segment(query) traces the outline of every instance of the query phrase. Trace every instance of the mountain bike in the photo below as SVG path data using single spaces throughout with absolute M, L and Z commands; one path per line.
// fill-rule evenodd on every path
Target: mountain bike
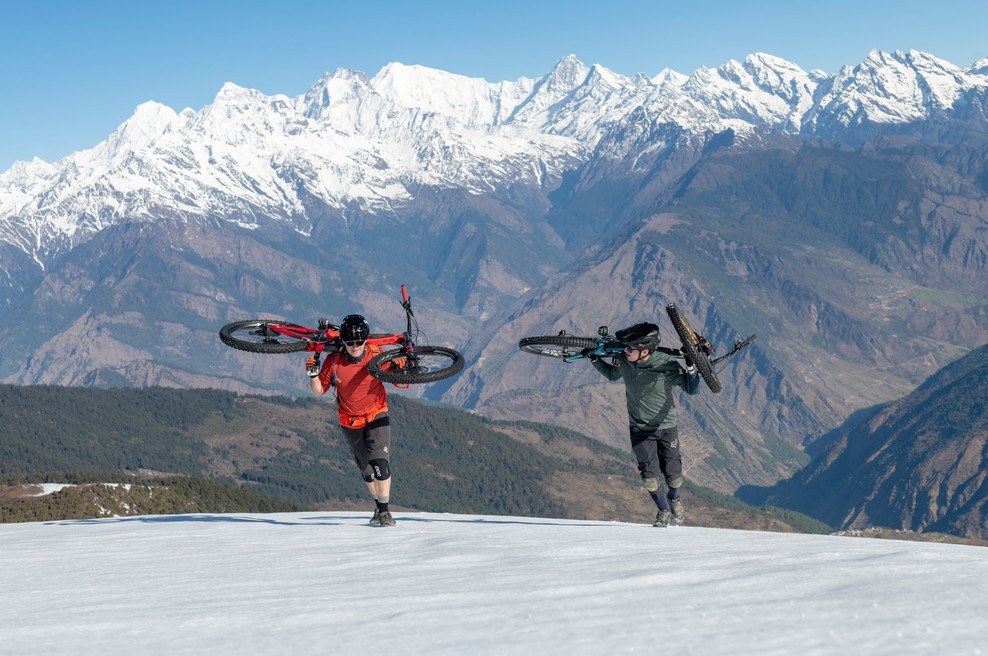
M 555 335 L 524 337 L 519 342 L 519 349 L 532 354 L 556 358 L 567 362 L 596 357 L 613 357 L 623 355 L 627 345 L 610 333 L 607 326 L 600 326 L 597 337 L 584 337 L 566 334 L 564 330 Z M 718 358 L 711 358 L 715 349 L 704 337 L 693 330 L 679 309 L 673 302 L 666 306 L 667 313 L 682 344 L 680 349 L 662 349 L 667 353 L 688 359 L 695 365 L 699 374 L 712 393 L 720 393 L 723 388 L 714 366 L 741 351 L 755 339 L 755 334 L 743 340 L 737 340 L 729 352 Z
M 461 371 L 464 365 L 464 357 L 452 348 L 423 344 L 419 341 L 422 336 L 413 313 L 410 299 L 405 285 L 401 285 L 402 305 L 406 315 L 406 330 L 402 333 L 371 333 L 367 340 L 368 346 L 397 347 L 383 351 L 368 362 L 369 373 L 378 380 L 398 385 L 430 383 L 450 377 Z M 320 317 L 317 329 L 275 319 L 258 319 L 237 321 L 226 324 L 219 331 L 220 341 L 233 348 L 254 353 L 277 354 L 297 352 L 316 352 L 317 358 L 322 354 L 335 354 L 343 349 L 338 325 Z

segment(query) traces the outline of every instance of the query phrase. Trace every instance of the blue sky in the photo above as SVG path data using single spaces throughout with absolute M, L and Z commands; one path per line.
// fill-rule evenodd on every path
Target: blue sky
M 988 1 L 840 0 L 810 3 L 776 0 L 686 2 L 613 0 L 552 2 L 505 0 L 490 2 L 421 0 L 344 2 L 225 0 L 33 0 L 29 2 L 3 2 L 0 23 L 0 172 L 35 155 L 50 162 L 101 142 L 143 102 L 153 100 L 177 109 L 205 107 L 227 80 L 269 94 L 299 95 L 326 73 L 344 67 L 373 74 L 390 61 L 423 65 L 494 82 L 543 75 L 568 53 L 628 76 L 639 72 L 653 77 L 666 66 L 685 74 L 761 51 L 787 59 L 807 70 L 822 69 L 830 73 L 863 60 L 870 50 L 923 50 L 963 67 L 988 56 Z

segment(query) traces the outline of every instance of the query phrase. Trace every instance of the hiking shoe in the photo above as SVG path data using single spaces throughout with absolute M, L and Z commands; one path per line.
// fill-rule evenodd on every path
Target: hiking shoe
M 659 510 L 656 516 L 655 522 L 653 523 L 653 527 L 666 527 L 669 525 L 672 514 L 669 510 Z
M 383 527 L 396 526 L 396 521 L 392 516 L 390 512 L 386 511 L 380 513 L 379 518 L 379 525 Z
M 373 515 L 369 522 L 369 526 L 381 526 L 381 514 L 380 510 L 375 510 Z
M 685 512 L 680 498 L 669 499 L 671 507 L 672 519 L 675 524 L 681 524 L 685 518 Z

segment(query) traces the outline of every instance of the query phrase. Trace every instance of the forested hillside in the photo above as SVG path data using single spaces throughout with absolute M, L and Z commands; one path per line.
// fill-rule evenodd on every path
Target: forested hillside
M 49 521 L 143 515 L 165 515 L 195 513 L 282 512 L 300 511 L 302 507 L 291 502 L 260 495 L 224 482 L 187 477 L 161 477 L 138 475 L 115 475 L 104 473 L 78 474 L 55 474 L 59 482 L 50 491 L 37 483 L 37 476 L 7 477 L 0 485 L 0 523 L 13 522 Z M 23 480 L 27 483 L 8 484 L 13 480 Z

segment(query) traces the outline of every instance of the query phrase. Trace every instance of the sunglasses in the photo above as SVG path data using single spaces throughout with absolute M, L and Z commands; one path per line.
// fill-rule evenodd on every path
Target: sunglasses
M 639 350 L 629 346 L 625 346 L 624 348 L 624 352 L 629 355 L 637 350 Z
M 365 344 L 366 340 L 354 340 L 350 341 L 344 341 L 345 345 L 353 347 L 357 347 L 361 346 Z

